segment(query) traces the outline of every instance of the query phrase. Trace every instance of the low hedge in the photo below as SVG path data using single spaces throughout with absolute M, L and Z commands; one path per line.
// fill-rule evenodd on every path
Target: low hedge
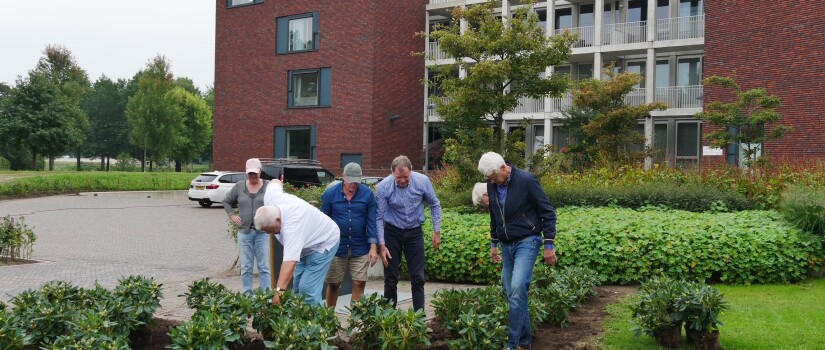
M 557 207 L 578 206 L 618 206 L 628 208 L 638 208 L 651 205 L 695 212 L 714 211 L 738 211 L 754 208 L 742 194 L 726 191 L 721 191 L 714 187 L 707 184 L 664 182 L 642 184 L 630 184 L 612 187 L 595 187 L 579 183 L 544 186 L 545 192 L 553 205 Z
M 765 283 L 786 283 L 804 279 L 810 271 L 820 269 L 825 261 L 821 238 L 796 229 L 775 211 L 746 211 L 731 213 L 697 213 L 647 207 L 639 210 L 616 208 L 565 208 L 558 211 L 558 235 L 556 239 L 560 266 L 577 266 L 595 271 L 608 283 L 630 284 L 645 280 L 652 276 L 663 275 L 681 279 L 738 284 Z M 492 263 L 489 256 L 489 216 L 485 214 L 460 214 L 448 209 L 444 214 L 442 226 L 442 245 L 438 251 L 431 251 L 431 228 L 429 218 L 424 228 L 427 262 L 425 271 L 430 279 L 445 281 L 485 284 L 498 284 L 501 265 Z
M 825 187 L 789 186 L 783 193 L 780 205 L 780 210 L 787 219 L 801 229 L 811 233 L 825 237 Z
M 196 177 L 198 173 L 139 173 L 117 172 L 55 172 L 53 173 L 38 173 L 38 175 L 26 177 L 0 183 L 0 199 L 31 197 L 98 191 L 131 191 L 154 190 L 184 190 L 188 189 L 192 180 Z

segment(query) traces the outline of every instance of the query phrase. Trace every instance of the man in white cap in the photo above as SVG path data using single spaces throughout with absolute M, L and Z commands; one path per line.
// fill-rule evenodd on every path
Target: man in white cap
M 348 268 L 352 277 L 352 287 L 351 301 L 358 301 L 363 296 L 368 276 L 368 269 L 378 261 L 377 249 L 376 216 L 376 202 L 374 194 L 370 188 L 360 183 L 362 178 L 362 169 L 358 163 L 348 163 L 344 168 L 343 181 L 332 186 L 325 191 L 321 198 L 321 211 L 330 217 L 338 226 L 340 230 L 340 242 L 338 250 L 326 277 L 327 289 L 326 301 L 329 307 L 336 307 L 338 292 Z
M 335 222 L 319 210 L 305 201 L 293 195 L 284 193 L 280 180 L 272 180 L 267 188 L 264 200 L 264 206 L 258 209 L 255 215 L 255 222 L 259 229 L 276 236 L 284 247 L 283 260 L 276 285 L 276 292 L 272 303 L 280 305 L 280 295 L 288 287 L 291 279 L 295 292 L 304 296 L 309 303 L 321 305 L 323 283 L 338 247 L 341 232 Z

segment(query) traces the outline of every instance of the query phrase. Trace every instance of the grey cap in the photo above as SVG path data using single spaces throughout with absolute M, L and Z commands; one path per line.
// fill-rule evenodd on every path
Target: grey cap
M 362 179 L 362 170 L 359 164 L 352 162 L 347 164 L 344 168 L 343 172 L 347 183 L 360 183 Z

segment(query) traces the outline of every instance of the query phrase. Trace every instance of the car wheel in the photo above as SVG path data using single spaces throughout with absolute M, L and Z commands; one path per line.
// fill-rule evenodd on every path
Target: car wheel
M 203 207 L 207 208 L 211 206 L 212 204 L 212 202 L 208 199 L 203 199 L 198 201 L 198 203 Z

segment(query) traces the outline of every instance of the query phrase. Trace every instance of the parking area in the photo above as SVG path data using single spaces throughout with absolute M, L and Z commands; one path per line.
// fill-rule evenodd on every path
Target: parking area
M 228 236 L 227 219 L 222 207 L 202 208 L 195 202 L 187 200 L 185 191 L 156 192 L 89 193 L 29 199 L 0 201 L 0 215 L 24 216 L 26 224 L 38 235 L 32 258 L 42 263 L 0 267 L 0 300 L 7 300 L 24 290 L 38 287 L 51 280 L 66 280 L 83 287 L 92 287 L 97 282 L 108 288 L 115 286 L 120 277 L 137 274 L 153 277 L 164 285 L 164 300 L 159 315 L 174 318 L 189 317 L 182 299 L 176 296 L 186 291 L 187 284 L 204 277 L 220 278 L 223 271 L 230 267 L 237 254 L 235 242 Z M 236 277 L 225 279 L 230 283 L 240 279 Z

